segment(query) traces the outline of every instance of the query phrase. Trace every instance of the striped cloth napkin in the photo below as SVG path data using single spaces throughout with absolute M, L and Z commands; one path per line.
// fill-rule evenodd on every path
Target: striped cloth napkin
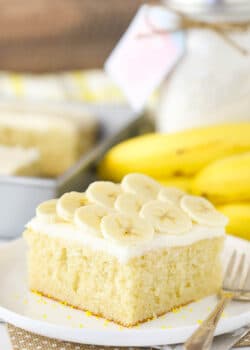
M 78 70 L 80 71 L 75 71 L 50 74 L 27 74 L 4 72 L 0 72 L 0 98 L 21 98 L 39 101 L 66 101 L 64 100 L 80 101 L 88 103 L 120 103 L 125 101 L 121 91 L 116 86 L 102 70 Z

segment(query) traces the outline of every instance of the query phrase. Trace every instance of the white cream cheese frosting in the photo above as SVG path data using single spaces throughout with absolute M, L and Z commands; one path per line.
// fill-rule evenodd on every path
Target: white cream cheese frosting
M 125 262 L 134 257 L 143 255 L 148 252 L 171 247 L 187 246 L 199 241 L 224 236 L 227 218 L 216 210 L 214 206 L 204 198 L 188 195 L 179 189 L 164 187 L 152 178 L 142 174 L 128 174 L 123 179 L 120 185 L 107 181 L 97 181 L 89 185 L 85 193 L 73 192 L 66 193 L 58 199 L 53 199 L 40 204 L 36 210 L 36 217 L 29 222 L 26 227 L 36 233 L 69 241 L 75 241 L 81 246 L 86 246 L 95 251 L 102 251 L 114 256 L 121 262 Z
M 225 229 L 222 227 L 206 227 L 198 224 L 194 224 L 191 230 L 182 235 L 177 235 L 155 234 L 152 240 L 143 244 L 127 245 L 116 244 L 101 237 L 94 236 L 90 233 L 79 230 L 74 224 L 68 223 L 47 223 L 43 222 L 37 218 L 33 218 L 26 226 L 27 228 L 32 230 L 32 231 L 52 237 L 77 242 L 79 245 L 88 246 L 93 250 L 105 252 L 117 258 L 121 263 L 125 263 L 132 258 L 140 256 L 150 251 L 163 248 L 186 246 L 202 240 L 225 236 Z
M 19 169 L 29 165 L 39 160 L 39 151 L 33 148 L 26 149 L 21 147 L 15 146 L 17 147 L 5 146 L 1 145 L 0 148 L 0 175 L 14 175 L 17 173 Z

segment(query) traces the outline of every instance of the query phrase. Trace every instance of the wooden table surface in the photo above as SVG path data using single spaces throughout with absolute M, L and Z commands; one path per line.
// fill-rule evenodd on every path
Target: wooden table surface
M 82 68 L 94 68 L 101 67 L 104 61 L 124 31 L 139 6 L 144 1 L 140 0 L 52 0 L 0 0 L 0 70 L 28 71 L 37 72 L 46 72 Z

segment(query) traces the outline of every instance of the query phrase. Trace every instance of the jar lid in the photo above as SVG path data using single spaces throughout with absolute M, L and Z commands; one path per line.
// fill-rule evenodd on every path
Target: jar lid
M 240 20 L 245 21 L 250 19 L 250 0 L 163 0 L 168 6 L 193 16 L 205 16 L 209 19 L 220 20 Z

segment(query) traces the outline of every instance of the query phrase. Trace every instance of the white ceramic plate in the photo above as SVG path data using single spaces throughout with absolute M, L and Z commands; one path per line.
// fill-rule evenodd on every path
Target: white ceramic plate
M 210 311 L 216 303 L 216 297 L 210 297 L 191 304 L 157 319 L 129 329 L 120 327 L 103 319 L 95 317 L 40 296 L 33 294 L 28 291 L 26 279 L 25 254 L 25 242 L 21 239 L 14 242 L 7 244 L 0 248 L 0 318 L 20 328 L 42 335 L 63 340 L 96 345 L 119 346 L 145 346 L 180 343 L 185 341 Z M 216 334 L 222 334 L 238 328 L 250 322 L 250 304 L 242 302 L 232 302 L 227 308 L 218 326 Z M 249 251 L 250 243 L 228 236 L 226 244 L 226 255 L 229 256 L 229 250 L 236 247 L 241 250 Z

